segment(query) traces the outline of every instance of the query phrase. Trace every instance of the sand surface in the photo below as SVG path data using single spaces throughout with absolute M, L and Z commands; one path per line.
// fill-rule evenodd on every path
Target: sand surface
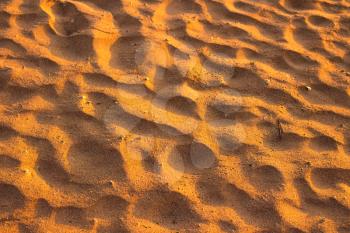
M 350 231 L 350 0 L 0 0 L 0 233 L 37 233 L 204 232 L 282 232 L 345 233 Z

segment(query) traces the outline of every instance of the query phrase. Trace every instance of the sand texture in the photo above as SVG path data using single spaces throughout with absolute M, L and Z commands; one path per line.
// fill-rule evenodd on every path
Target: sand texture
M 350 0 L 0 0 L 0 233 L 154 233 L 177 232 L 318 233 L 350 233 Z

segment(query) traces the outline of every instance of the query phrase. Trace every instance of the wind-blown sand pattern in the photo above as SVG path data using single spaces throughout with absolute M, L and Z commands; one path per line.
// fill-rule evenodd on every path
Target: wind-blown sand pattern
M 134 232 L 291 232 L 350 232 L 350 0 L 84 0 L 0 0 L 0 233 L 78 233 L 82 232 L 105 233 Z

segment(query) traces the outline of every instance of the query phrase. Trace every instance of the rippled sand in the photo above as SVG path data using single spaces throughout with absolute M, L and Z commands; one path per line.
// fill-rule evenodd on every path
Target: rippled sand
M 202 232 L 291 232 L 350 233 L 350 0 L 51 0 L 0 0 L 0 233 L 39 233 Z

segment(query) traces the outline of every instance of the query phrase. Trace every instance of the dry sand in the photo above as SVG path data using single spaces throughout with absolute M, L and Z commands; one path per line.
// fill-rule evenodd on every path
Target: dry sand
M 133 232 L 294 232 L 350 232 L 350 0 L 33 0 L 0 0 L 0 233 L 78 233 L 83 232 L 106 233 Z

